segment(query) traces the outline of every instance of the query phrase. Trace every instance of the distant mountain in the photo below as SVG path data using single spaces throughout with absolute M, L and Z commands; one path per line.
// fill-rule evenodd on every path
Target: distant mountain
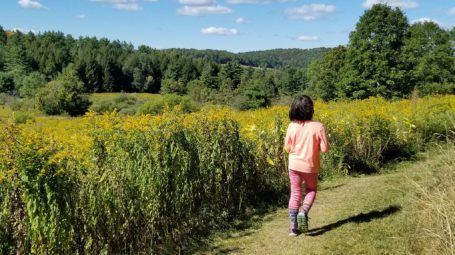
M 323 56 L 330 48 L 299 49 L 277 49 L 258 51 L 254 51 L 238 53 L 233 53 L 228 51 L 214 50 L 206 49 L 208 50 L 186 49 L 175 48 L 173 49 L 167 49 L 163 51 L 174 51 L 179 53 L 185 55 L 197 58 L 203 58 L 214 61 L 218 63 L 223 64 L 233 60 L 236 60 L 243 65 L 259 67 L 258 66 L 273 68 L 278 68 L 286 66 L 290 66 L 302 68 L 306 68 L 311 61 L 321 59 Z

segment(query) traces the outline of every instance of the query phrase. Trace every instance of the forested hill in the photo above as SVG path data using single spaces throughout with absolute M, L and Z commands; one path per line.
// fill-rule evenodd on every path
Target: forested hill
M 234 53 L 227 51 L 205 49 L 207 50 L 187 49 L 169 49 L 164 51 L 176 51 L 182 54 L 197 58 L 203 58 L 211 60 L 218 63 L 223 64 L 236 59 L 240 64 L 248 66 L 261 67 L 278 68 L 286 66 L 290 66 L 302 68 L 306 68 L 311 61 L 321 59 L 326 52 L 331 49 L 322 47 L 321 48 L 307 49 L 277 49 Z

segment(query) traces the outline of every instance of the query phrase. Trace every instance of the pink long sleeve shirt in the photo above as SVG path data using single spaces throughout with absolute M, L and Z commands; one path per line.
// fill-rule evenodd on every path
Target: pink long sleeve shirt
M 301 121 L 303 122 L 292 121 L 288 127 L 285 140 L 285 148 L 289 155 L 289 169 L 309 173 L 317 173 L 320 168 L 320 152 L 327 152 L 329 149 L 329 145 L 325 129 L 322 123 L 314 121 Z

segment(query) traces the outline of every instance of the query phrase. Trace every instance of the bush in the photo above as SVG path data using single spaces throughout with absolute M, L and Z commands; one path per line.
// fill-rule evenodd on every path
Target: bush
M 22 97 L 34 97 L 38 90 L 46 85 L 47 81 L 44 75 L 38 72 L 34 72 L 29 75 L 24 77 L 22 80 L 22 85 L 19 90 L 19 95 Z
M 32 114 L 25 112 L 14 112 L 13 115 L 13 120 L 15 124 L 24 124 L 28 122 L 34 122 L 35 120 Z
M 90 109 L 91 110 L 98 113 L 111 112 L 115 110 L 121 113 L 129 115 L 134 115 L 138 108 L 143 102 L 136 97 L 125 94 L 121 94 L 121 95 L 113 99 L 99 101 L 91 106 Z
M 64 73 L 55 80 L 50 82 L 44 87 L 40 89 L 36 95 L 37 104 L 43 112 L 49 115 L 58 115 L 63 113 L 67 113 L 71 116 L 83 115 L 88 109 L 91 103 L 86 95 L 82 94 L 83 88 L 83 84 L 72 70 L 64 70 Z
M 31 111 L 35 109 L 35 100 L 31 98 L 23 98 L 25 99 L 16 98 L 10 105 L 11 109 L 15 111 Z
M 173 94 L 184 95 L 186 92 L 186 87 L 183 81 L 179 80 L 169 79 L 166 79 L 162 80 L 162 83 L 160 91 L 161 94 Z
M 12 95 L 14 92 L 15 87 L 14 84 L 14 79 L 12 75 L 8 73 L 2 72 L 0 72 L 0 93 L 6 93 Z
M 455 94 L 455 84 L 446 83 L 440 84 L 442 83 L 430 83 L 419 87 L 418 90 L 420 95 L 424 96 L 427 95 L 446 94 Z
M 167 109 L 172 111 L 177 106 L 181 112 L 187 113 L 194 112 L 199 110 L 199 106 L 192 100 L 185 96 L 180 96 L 173 94 L 169 94 L 162 97 L 162 98 L 156 101 L 150 101 L 143 104 L 137 111 L 138 115 L 150 114 L 155 115 L 162 114 L 166 108 Z
M 0 105 L 12 105 L 17 99 L 17 98 L 8 94 L 4 93 L 0 93 Z
M 238 96 L 234 99 L 234 103 L 233 104 L 235 108 L 242 110 L 255 109 L 270 106 L 270 101 L 266 94 L 264 90 L 260 88 L 260 86 L 256 84 L 254 84 L 244 92 L 243 95 Z

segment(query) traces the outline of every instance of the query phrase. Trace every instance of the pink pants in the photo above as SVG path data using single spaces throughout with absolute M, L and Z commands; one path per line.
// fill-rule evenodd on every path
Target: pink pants
M 304 198 L 303 207 L 302 211 L 308 212 L 314 202 L 317 190 L 318 174 L 316 173 L 306 173 L 298 171 L 293 170 L 289 170 L 290 183 L 291 191 L 289 203 L 289 209 L 299 209 L 302 198 L 302 183 L 304 180 L 306 189 L 306 194 Z

